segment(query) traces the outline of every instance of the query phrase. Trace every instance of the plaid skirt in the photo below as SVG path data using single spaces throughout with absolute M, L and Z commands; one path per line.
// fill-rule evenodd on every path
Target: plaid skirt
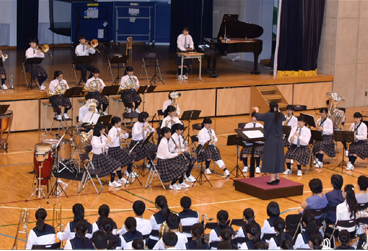
M 196 148 L 197 158 L 197 162 L 199 162 L 200 163 L 209 159 L 211 159 L 214 161 L 221 160 L 221 156 L 219 151 L 217 147 L 213 145 L 208 145 L 208 147 L 203 151 L 199 154 L 199 152 L 202 147 L 202 145 L 198 145 L 197 150 Z
M 65 97 L 62 95 L 54 95 L 49 98 L 50 104 L 51 102 L 52 107 L 57 107 L 61 106 L 65 107 L 69 106 L 71 109 L 72 105 L 71 102 L 69 98 Z
M 365 140 L 360 140 L 356 142 L 351 144 L 349 148 L 349 154 L 354 154 L 358 156 L 359 158 L 364 159 L 367 157 L 368 157 L 368 142 Z
M 133 157 L 130 155 L 128 150 L 124 148 L 123 149 L 119 147 L 109 147 L 108 151 L 108 155 L 121 163 L 121 167 L 124 167 L 133 162 Z
M 292 159 L 298 161 L 301 165 L 306 166 L 308 163 L 310 159 L 311 154 L 308 146 L 303 146 L 297 147 L 297 145 L 293 144 L 292 144 L 289 149 L 286 153 L 285 158 L 290 159 Z
M 5 75 L 5 80 L 6 78 L 6 71 L 4 67 L 0 67 L 0 75 Z
M 322 151 L 330 157 L 335 157 L 335 151 L 334 136 L 332 135 L 323 135 L 323 141 L 316 141 L 316 142 L 313 148 L 313 153 L 318 153 L 316 152 Z
M 246 146 L 248 147 L 243 147 L 241 151 L 240 158 L 240 160 L 243 160 L 243 157 L 241 157 L 245 154 L 246 155 L 251 155 L 252 153 L 252 146 Z M 255 147 L 255 151 L 254 155 L 256 156 L 256 155 L 260 157 L 264 156 L 263 155 L 263 152 L 264 146 L 257 146 Z
M 186 66 L 193 64 L 193 59 L 184 59 L 183 66 L 188 65 Z M 176 63 L 177 66 L 181 66 L 181 57 L 179 56 L 177 56 Z
M 35 79 L 39 76 L 41 76 L 45 78 L 49 77 L 48 76 L 46 71 L 41 65 L 37 64 L 28 64 L 26 68 L 26 72 L 29 72 L 31 74 L 31 78 L 34 79 Z
M 86 96 L 86 100 L 91 99 L 95 99 L 97 100 L 99 105 L 106 104 L 108 105 L 109 104 L 108 100 L 105 96 L 101 95 L 102 94 L 98 91 L 93 91 L 95 92 L 88 92 L 88 94 Z
M 169 182 L 180 177 L 187 169 L 186 162 L 184 156 L 180 155 L 174 158 L 170 159 L 162 159 L 158 158 L 157 162 L 156 167 L 160 175 L 162 182 Z
M 149 151 L 152 151 L 157 152 L 157 146 L 154 144 L 150 142 L 149 142 L 142 147 L 141 147 L 139 143 L 135 148 L 132 153 L 135 155 L 135 161 L 139 161 L 147 157 L 149 157 Z M 130 149 L 139 141 L 136 141 L 132 140 L 129 147 Z M 142 143 L 143 141 L 144 140 L 140 141 Z
M 112 173 L 121 166 L 121 163 L 109 156 L 104 154 L 93 154 L 93 157 L 92 162 L 95 168 L 98 169 L 102 169 L 102 171 L 99 175 L 99 177 L 104 177 Z
M 284 147 L 290 147 L 290 142 L 288 141 L 288 137 L 285 137 L 283 141 L 284 141 Z
M 182 153 L 184 154 L 187 166 L 188 165 L 194 165 L 197 160 L 196 159 L 194 156 L 187 152 Z
M 122 94 L 121 93 L 121 98 L 124 103 L 133 103 L 131 102 L 137 103 L 141 103 L 142 101 L 142 100 L 140 96 L 136 91 L 137 90 L 131 89 L 127 89 L 129 90 L 124 90 Z

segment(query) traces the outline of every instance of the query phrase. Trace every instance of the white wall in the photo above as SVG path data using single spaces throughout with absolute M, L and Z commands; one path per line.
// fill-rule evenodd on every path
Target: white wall
M 13 0 L 0 0 L 0 24 L 2 28 L 3 29 L 7 29 L 9 30 L 5 32 L 5 36 L 2 32 L 0 35 L 0 45 L 16 46 L 16 42 L 17 36 L 16 37 L 17 25 L 17 14 L 16 16 L 17 8 L 17 1 Z

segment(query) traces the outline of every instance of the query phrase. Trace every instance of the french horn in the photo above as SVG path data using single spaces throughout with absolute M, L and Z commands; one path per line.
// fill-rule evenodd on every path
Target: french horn
M 49 88 L 48 92 L 48 96 L 50 97 L 56 95 L 60 95 L 64 94 L 67 88 L 66 84 L 62 81 L 61 81 L 56 85 L 55 90 L 55 92 L 52 92 Z
M 93 80 L 89 83 L 89 87 L 85 86 L 84 89 L 84 91 L 88 91 L 92 92 L 95 91 L 99 91 L 101 87 L 101 84 L 99 80 Z
M 122 87 L 124 86 L 120 85 L 119 90 L 118 92 L 130 89 L 133 89 L 137 84 L 137 78 L 134 76 L 130 77 L 125 81 L 125 85 L 127 86 Z

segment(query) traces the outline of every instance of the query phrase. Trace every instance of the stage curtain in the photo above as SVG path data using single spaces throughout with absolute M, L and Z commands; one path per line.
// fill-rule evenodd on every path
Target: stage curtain
M 171 11 L 170 34 L 170 52 L 175 53 L 177 45 L 176 43 L 177 37 L 182 31 L 183 27 L 189 27 L 190 32 L 189 32 L 193 39 L 196 49 L 201 39 L 205 37 L 212 37 L 213 9 L 213 0 L 171 0 Z M 204 7 L 203 10 L 203 19 L 202 16 L 202 3 Z M 202 20 L 202 30 L 201 27 L 201 18 Z
M 39 0 L 17 0 L 17 49 L 26 50 L 29 46 L 29 39 L 38 37 L 38 28 L 39 6 Z
M 317 64 L 323 19 L 324 12 L 325 0 L 283 0 L 282 3 L 280 24 L 279 44 L 277 66 L 277 76 L 310 76 L 317 75 Z

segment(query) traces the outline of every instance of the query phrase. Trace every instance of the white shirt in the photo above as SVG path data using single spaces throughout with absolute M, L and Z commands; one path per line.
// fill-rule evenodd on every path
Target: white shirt
M 286 114 L 285 117 L 286 120 L 281 123 L 286 126 L 291 126 L 291 129 L 293 129 L 297 127 L 298 125 L 298 119 L 293 115 L 290 117 L 289 118 Z
M 121 78 L 120 86 L 123 88 L 128 88 L 127 84 L 126 86 L 126 82 L 130 77 L 132 80 L 132 81 L 134 84 L 132 89 L 133 89 L 137 90 L 139 87 L 140 86 L 139 81 L 137 77 L 133 75 L 131 76 L 126 75 Z
M 162 224 L 163 223 L 159 224 L 158 224 L 156 220 L 154 215 L 151 215 L 150 219 L 151 227 L 152 225 L 152 230 L 158 230 L 159 232 L 160 227 Z M 150 239 L 158 241 L 160 239 L 157 236 L 151 235 L 150 234 L 149 239 Z
M 332 123 L 331 119 L 327 118 L 326 119 L 322 125 L 323 130 L 322 133 L 324 135 L 332 135 L 334 131 L 333 126 L 333 121 Z M 320 124 L 321 120 L 321 119 L 320 117 L 317 121 L 317 125 Z
M 300 144 L 301 146 L 305 146 L 309 145 L 309 143 L 311 136 L 311 130 L 308 128 L 304 126 L 302 128 L 296 127 L 298 128 L 293 128 L 290 133 L 288 140 L 291 143 L 295 145 L 297 145 L 298 141 L 298 138 L 295 136 L 292 142 L 291 141 L 292 136 L 296 133 L 296 130 L 299 134 L 299 138 Z
M 55 233 L 43 235 L 38 237 L 32 228 L 32 230 L 31 230 L 30 230 L 26 247 L 26 249 L 32 249 L 32 246 L 35 245 L 44 245 L 53 244 L 56 242 L 55 239 Z
M 305 243 L 303 237 L 301 233 L 299 233 L 296 240 L 294 245 L 294 249 L 309 249 L 309 247 L 308 243 L 309 242 Z
M 94 222 L 92 225 L 92 233 L 96 232 L 96 231 L 100 230 L 97 224 L 97 222 Z M 112 232 L 113 235 L 116 235 L 117 233 L 117 229 L 114 228 Z
M 145 127 L 145 123 L 140 122 L 136 122 L 133 126 L 132 131 L 132 140 L 136 141 L 140 141 L 145 139 L 147 135 L 145 134 L 150 133 L 156 132 L 155 131 L 153 127 L 151 131 L 150 128 L 147 128 L 144 132 L 143 129 L 144 125 Z M 148 123 L 147 121 L 146 123 Z
M 124 133 L 119 136 L 117 135 L 121 128 L 116 128 L 114 125 L 109 131 L 108 136 L 112 139 L 108 145 L 108 147 L 119 147 L 121 146 L 120 141 L 121 138 L 126 139 L 130 136 L 129 135 L 128 133 Z
M 367 127 L 365 123 L 361 122 L 361 123 L 357 130 L 356 131 L 356 126 L 357 126 L 360 124 L 356 125 L 355 123 L 351 124 L 350 129 L 350 131 L 354 131 L 354 132 L 356 135 L 356 139 L 359 140 L 367 140 Z
M 41 50 L 39 53 L 35 53 L 38 51 L 38 48 L 34 48 L 34 49 L 30 47 L 30 48 L 27 49 L 25 54 L 26 58 L 44 58 L 45 56 L 43 52 Z
M 263 125 L 258 122 L 255 123 L 255 126 L 253 122 L 249 122 L 251 123 L 247 123 L 244 127 L 244 129 L 251 128 L 263 128 Z
M 348 205 L 346 201 L 346 199 L 344 202 L 338 205 L 337 204 L 336 211 L 336 224 L 339 220 L 343 220 L 342 221 L 354 219 L 355 218 L 350 218 L 349 206 Z M 337 227 L 339 231 L 344 230 L 344 229 L 350 231 L 348 232 L 353 232 L 355 229 L 355 227 L 349 228 Z
M 186 245 L 185 245 L 188 241 L 187 237 L 184 233 L 176 232 L 175 233 L 178 238 L 177 244 L 175 246 L 176 249 L 182 250 L 186 250 Z M 163 242 L 162 237 L 155 245 L 153 248 L 153 250 L 162 250 L 166 249 Z
M 197 216 L 196 218 L 194 217 L 181 218 L 180 221 L 183 227 L 184 226 L 192 226 L 197 223 L 199 223 L 199 216 L 197 212 Z M 188 237 L 186 238 L 190 238 L 193 236 L 189 233 L 182 233 L 184 234 Z
M 83 105 L 83 106 L 79 108 L 79 112 L 78 121 L 82 123 L 83 119 L 89 111 L 89 107 L 87 105 Z M 98 111 L 96 107 L 95 109 L 95 113 L 99 112 Z
M 106 137 L 102 135 L 100 137 L 94 136 L 93 137 L 91 142 L 92 148 L 93 155 L 94 154 L 101 154 L 103 153 L 105 148 L 107 147 L 106 142 Z
M 89 54 L 93 54 L 95 53 L 95 49 L 92 47 L 90 47 L 87 51 L 87 44 L 84 45 L 80 44 L 77 46 L 76 46 L 75 50 L 75 54 L 78 56 L 89 56 Z
M 4 53 L 2 56 L 2 61 L 4 62 L 6 60 L 4 56 Z
M 173 125 L 178 123 L 179 124 L 183 124 L 178 117 L 174 116 L 175 117 L 170 117 L 169 115 L 167 116 L 163 119 L 161 124 L 161 128 L 166 127 L 170 128 L 170 130 Z M 173 120 L 173 122 L 170 121 Z M 168 124 L 167 121 L 168 121 L 169 121 Z M 167 126 L 166 125 L 166 124 L 167 122 Z
M 183 136 L 179 136 L 177 133 L 173 133 L 175 134 L 172 134 L 171 139 L 169 141 L 169 148 L 171 153 L 178 152 L 179 150 L 178 148 L 181 148 L 179 149 L 184 150 L 185 148 L 184 140 Z M 177 148 L 176 148 L 176 144 L 179 147 Z M 175 144 L 174 142 L 175 140 Z
M 207 130 L 204 126 L 200 131 L 199 130 L 197 137 L 198 135 L 199 144 L 204 145 L 207 141 L 211 140 L 211 138 L 210 134 L 213 136 L 214 140 L 214 144 L 211 143 L 211 145 L 214 145 L 218 140 L 218 138 L 217 138 L 214 130 L 212 129 Z M 210 131 L 211 133 L 209 133 Z
M 267 219 L 264 222 L 264 223 L 261 230 L 261 239 L 262 239 L 264 234 L 276 234 L 276 232 L 274 228 L 275 227 L 271 227 Z
M 65 232 L 57 232 L 57 238 L 61 241 L 66 241 L 64 240 L 68 239 L 70 240 L 75 238 L 75 235 L 74 228 L 72 232 L 70 228 L 70 223 L 68 222 L 64 231 Z M 87 232 L 87 235 L 86 233 L 85 237 L 90 239 L 92 238 L 92 234 Z
M 277 238 L 275 237 L 274 237 L 270 239 L 268 249 L 271 250 L 276 250 L 280 249 L 280 246 L 277 246 L 276 242 L 275 242 L 274 238 Z
M 178 153 L 171 153 L 170 150 L 169 145 L 169 141 L 164 137 L 163 137 L 160 142 L 159 146 L 158 147 L 157 154 L 157 158 L 160 159 L 171 159 L 176 157 L 177 155 L 178 157 Z
M 150 221 L 146 219 L 138 217 L 135 217 L 137 224 L 137 230 L 142 233 L 143 236 L 148 235 L 150 234 L 152 230 L 152 226 Z M 124 224 L 121 229 L 118 232 L 119 235 L 122 235 L 126 233 L 127 231 L 127 230 Z
M 62 83 L 66 85 L 66 89 L 70 89 L 69 88 L 67 81 L 64 79 L 63 78 L 60 82 L 58 79 L 55 79 L 51 81 L 49 85 L 49 90 L 54 93 L 55 91 L 55 87 L 60 83 Z
M 189 34 L 185 36 L 184 34 L 180 34 L 177 38 L 177 48 L 182 51 L 185 51 L 188 47 L 192 49 L 194 49 L 194 43 L 192 38 Z
M 164 113 L 168 106 L 172 105 L 173 101 L 170 99 L 168 100 L 166 100 L 163 104 L 162 112 Z M 180 110 L 179 105 L 180 104 L 176 103 L 176 112 L 178 117 L 180 114 Z
M 96 80 L 98 80 L 100 83 L 100 87 L 98 91 L 102 90 L 105 86 L 105 85 L 102 79 L 93 77 L 89 79 L 88 79 L 85 85 L 86 88 L 90 88 L 90 82 Z

